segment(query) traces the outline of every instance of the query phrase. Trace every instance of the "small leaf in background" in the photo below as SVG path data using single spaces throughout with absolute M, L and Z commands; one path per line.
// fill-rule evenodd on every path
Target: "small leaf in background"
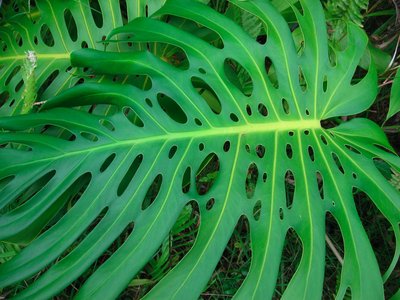
M 387 120 L 393 116 L 400 111 L 400 69 L 399 67 L 395 76 L 392 86 L 390 97 L 390 104 L 389 109 L 386 120 Z

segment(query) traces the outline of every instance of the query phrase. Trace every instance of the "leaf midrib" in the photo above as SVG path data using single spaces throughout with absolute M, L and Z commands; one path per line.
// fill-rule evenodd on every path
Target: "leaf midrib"
M 120 147 L 144 144 L 148 145 L 163 140 L 182 140 L 196 138 L 203 138 L 215 136 L 221 136 L 225 137 L 229 135 L 237 135 L 259 133 L 264 133 L 299 130 L 313 130 L 322 128 L 319 120 L 311 119 L 311 120 L 275 122 L 269 123 L 260 123 L 262 124 L 253 123 L 245 125 L 232 127 L 213 127 L 209 129 L 200 131 L 170 132 L 165 134 L 133 139 L 117 141 L 114 140 L 110 142 L 96 147 L 94 142 L 92 147 L 88 147 L 82 150 L 64 152 L 63 154 L 58 155 L 14 165 L 13 167 L 20 167 L 45 162 L 49 160 L 56 160 L 65 158 L 70 156 L 81 155 L 85 153 L 106 150 L 110 148 L 114 150 L 117 144 Z

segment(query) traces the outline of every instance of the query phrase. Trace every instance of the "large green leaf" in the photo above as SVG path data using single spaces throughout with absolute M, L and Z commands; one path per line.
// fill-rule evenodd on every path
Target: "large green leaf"
M 267 0 L 231 1 L 260 19 L 266 28 L 267 40 L 265 44 L 259 43 L 234 22 L 203 4 L 181 0 L 171 0 L 154 16 L 171 15 L 205 26 L 195 32 L 155 19 L 139 18 L 113 31 L 110 40 L 121 34 L 133 36 L 128 42 L 170 44 L 183 50 L 188 62 L 178 67 L 147 51 L 121 52 L 83 49 L 72 54 L 73 65 L 91 68 L 96 74 L 119 75 L 147 75 L 152 85 L 144 90 L 132 85 L 105 82 L 79 85 L 46 102 L 41 113 L 0 119 L 0 144 L 9 146 L 0 148 L 0 206 L 4 208 L 0 220 L 0 239 L 29 244 L 20 254 L 0 266 L 0 286 L 10 286 L 47 268 L 35 282 L 19 294 L 20 298 L 47 298 L 55 295 L 90 267 L 125 229 L 134 227 L 128 238 L 88 279 L 77 295 L 81 299 L 111 299 L 116 297 L 145 265 L 163 242 L 186 204 L 195 199 L 200 208 L 200 226 L 194 246 L 178 264 L 145 297 L 152 299 L 196 299 L 206 286 L 239 219 L 245 215 L 250 227 L 252 258 L 249 273 L 235 296 L 239 299 L 267 299 L 273 296 L 286 235 L 291 227 L 298 234 L 303 248 L 301 261 L 282 297 L 289 299 L 321 299 L 325 260 L 325 218 L 329 212 L 339 225 L 344 241 L 344 259 L 337 297 L 342 299 L 349 287 L 354 299 L 384 299 L 383 283 L 393 271 L 400 254 L 400 194 L 376 168 L 374 160 L 380 159 L 400 171 L 400 158 L 393 154 L 384 134 L 378 126 L 366 119 L 354 119 L 332 129 L 321 128 L 321 121 L 336 116 L 356 114 L 368 108 L 374 100 L 377 91 L 376 72 L 372 63 L 366 76 L 355 85 L 353 75 L 367 45 L 367 38 L 360 28 L 350 24 L 347 48 L 342 51 L 329 50 L 322 7 L 317 0 L 302 0 L 302 12 L 295 10 L 305 43 L 302 52 L 298 52 L 286 21 Z M 396 238 L 396 248 L 392 263 L 382 277 L 370 242 L 358 216 L 353 196 L 354 188 L 365 192 L 393 227 Z M 209 189 L 201 190 L 197 174 L 211 155 L 217 158 Z M 247 71 L 252 83 L 250 93 L 245 93 L 235 79 L 237 66 Z M 88 113 L 74 107 L 109 104 L 114 114 Z M 57 137 L 30 128 L 65 128 L 66 136 Z M 201 38 L 211 32 L 219 38 L 211 44 Z M 294 189 L 293 199 L 286 193 L 288 176 Z M 156 197 L 149 199 L 148 192 L 157 181 Z M 66 211 L 62 207 L 73 199 L 72 208 Z M 63 217 L 54 219 L 60 209 Z
M 2 9 L 5 16 L 0 28 L 0 116 L 11 115 L 19 113 L 23 104 L 22 101 L 26 78 L 24 78 L 24 70 L 23 66 L 27 51 L 34 51 L 37 57 L 36 82 L 37 101 L 43 101 L 76 84 L 81 78 L 70 66 L 70 53 L 78 49 L 87 47 L 95 49 L 103 49 L 104 47 L 101 42 L 112 29 L 123 25 L 123 20 L 131 20 L 137 17 L 152 13 L 161 6 L 164 0 L 143 0 L 127 1 L 126 4 L 108 0 L 56 1 L 43 0 L 34 2 L 34 6 L 24 7 L 24 1 L 16 1 Z M 119 45 L 114 49 L 120 51 L 128 48 Z

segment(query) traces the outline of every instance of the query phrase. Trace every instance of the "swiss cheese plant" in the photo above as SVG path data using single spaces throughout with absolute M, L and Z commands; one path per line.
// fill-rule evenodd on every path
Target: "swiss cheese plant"
M 72 65 L 89 71 L 98 81 L 77 85 L 46 101 L 38 113 L 0 118 L 0 153 L 0 240 L 27 245 L 20 253 L 0 266 L 0 287 L 7 287 L 39 273 L 37 280 L 16 296 L 22 299 L 44 299 L 55 295 L 86 271 L 126 229 L 130 229 L 127 238 L 89 278 L 77 294 L 78 299 L 111 299 L 117 297 L 153 256 L 188 203 L 198 203 L 200 224 L 194 245 L 171 271 L 146 295 L 145 299 L 196 299 L 205 288 L 239 220 L 244 217 L 248 220 L 251 242 L 251 265 L 245 280 L 235 295 L 237 299 L 272 299 L 277 280 L 282 252 L 288 232 L 293 229 L 303 244 L 301 260 L 283 295 L 284 299 L 320 299 L 322 294 L 325 262 L 325 220 L 329 213 L 338 222 L 344 241 L 344 259 L 336 298 L 342 299 L 350 288 L 353 299 L 384 299 L 383 284 L 393 272 L 400 255 L 400 194 L 376 168 L 376 162 L 384 162 L 399 172 L 400 162 L 379 126 L 367 119 L 353 117 L 337 126 L 326 128 L 330 118 L 357 114 L 369 108 L 377 94 L 377 75 L 372 61 L 362 80 L 353 77 L 369 40 L 359 27 L 349 24 L 345 49 L 337 50 L 329 47 L 323 10 L 319 0 L 304 0 L 292 8 L 302 35 L 302 44 L 295 43 L 292 33 L 294 29 L 268 0 L 230 1 L 240 10 L 259 20 L 259 32 L 254 35 L 232 19 L 197 1 L 170 0 L 150 18 L 138 18 L 113 30 L 103 42 L 105 48 L 79 50 L 71 54 Z M 381 274 L 373 249 L 356 210 L 354 195 L 355 189 L 367 194 L 392 227 L 396 240 L 394 257 L 388 269 Z M 175 61 L 157 54 L 156 48 L 173 49 Z M 43 50 L 50 61 L 53 53 Z M 206 179 L 200 176 L 208 169 Z

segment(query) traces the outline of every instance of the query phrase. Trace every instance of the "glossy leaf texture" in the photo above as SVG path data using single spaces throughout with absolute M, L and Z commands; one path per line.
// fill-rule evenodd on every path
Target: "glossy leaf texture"
M 186 0 L 170 0 L 151 18 L 139 18 L 111 32 L 106 42 L 117 43 L 119 35 L 129 35 L 132 43 L 168 44 L 183 50 L 185 63 L 176 65 L 146 50 L 123 53 L 84 49 L 72 54 L 72 64 L 92 68 L 95 74 L 145 76 L 152 86 L 143 89 L 128 83 L 90 83 L 77 86 L 46 102 L 41 113 L 0 119 L 0 144 L 9 145 L 0 149 L 0 206 L 11 210 L 2 214 L 0 220 L 0 239 L 29 244 L 18 256 L 0 266 L 0 287 L 8 286 L 31 276 L 49 266 L 34 283 L 19 294 L 17 298 L 47 298 L 55 295 L 89 268 L 127 228 L 134 228 L 127 239 L 91 276 L 77 294 L 78 299 L 112 299 L 118 296 L 158 249 L 188 202 L 197 201 L 200 212 L 200 226 L 194 245 L 175 267 L 146 295 L 145 299 L 197 299 L 206 286 L 239 219 L 244 216 L 249 222 L 252 253 L 250 270 L 235 296 L 239 299 L 270 299 L 274 293 L 283 248 L 289 229 L 293 229 L 302 242 L 302 259 L 283 295 L 283 299 L 321 299 L 325 264 L 325 218 L 330 213 L 339 225 L 344 241 L 344 259 L 337 297 L 341 300 L 350 287 L 353 299 L 384 299 L 383 283 L 392 272 L 400 256 L 400 194 L 377 169 L 373 160 L 379 159 L 400 171 L 400 158 L 394 154 L 384 134 L 377 125 L 366 119 L 357 118 L 331 129 L 321 128 L 321 121 L 336 116 L 357 114 L 373 104 L 377 89 L 377 74 L 372 64 L 363 80 L 355 82 L 352 77 L 367 45 L 367 37 L 359 27 L 349 25 L 348 47 L 344 51 L 329 50 L 323 8 L 318 0 L 301 0 L 301 11 L 294 8 L 304 39 L 304 47 L 299 53 L 287 22 L 267 0 L 231 1 L 237 6 L 260 19 L 266 33 L 266 41 L 257 41 L 233 21 L 207 6 L 194 1 L 188 6 Z M 365 192 L 392 226 L 396 239 L 396 248 L 392 262 L 385 274 L 381 274 L 370 242 L 358 215 L 353 196 L 354 188 Z M 202 190 L 198 173 L 212 155 L 216 166 L 209 178 L 210 186 Z M 164 22 L 159 16 L 175 16 L 197 26 L 196 31 Z M 113 113 L 104 114 L 79 111 L 76 107 L 107 104 Z M 65 136 L 53 136 L 44 130 L 42 134 L 31 132 L 37 126 L 64 128 Z M 157 182 L 156 195 L 148 199 L 148 190 Z M 245 88 L 239 82 L 239 74 L 252 83 Z M 293 197 L 287 196 L 286 189 L 289 182 L 294 190 Z M 68 203 L 72 203 L 67 211 L 63 207 Z M 203 39 L 211 34 L 215 39 Z
M 390 101 L 389 110 L 387 116 L 387 120 L 392 117 L 397 113 L 400 111 L 400 69 L 398 69 L 395 75 L 392 85 L 390 97 Z
M 22 94 L 24 90 L 25 82 L 23 66 L 27 51 L 34 51 L 37 57 L 36 82 L 37 102 L 44 101 L 83 80 L 89 79 L 89 74 L 79 74 L 70 66 L 70 53 L 81 48 L 105 49 L 102 41 L 111 30 L 134 18 L 152 13 L 161 6 L 164 0 L 141 0 L 117 2 L 108 0 L 61 1 L 37 0 L 39 1 L 27 1 L 28 4 L 15 1 L 2 8 L 3 20 L 0 29 L 0 116 L 5 116 L 19 114 L 22 106 Z M 122 46 L 118 45 L 114 50 L 123 51 Z

